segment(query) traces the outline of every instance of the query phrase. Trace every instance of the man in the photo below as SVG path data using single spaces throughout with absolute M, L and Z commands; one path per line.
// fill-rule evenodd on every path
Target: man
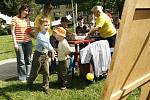
M 61 21 L 60 27 L 63 27 L 66 31 L 66 39 L 69 40 L 74 40 L 75 38 L 75 33 L 71 32 L 68 27 L 68 23 L 71 22 L 66 18 L 68 17 L 63 17 L 62 16 Z
M 95 20 L 96 22 L 96 26 L 90 30 L 91 31 L 87 33 L 87 35 L 90 34 L 92 34 L 96 32 L 97 31 L 99 32 L 100 40 L 108 40 L 109 44 L 110 47 L 113 48 L 115 44 L 116 34 L 116 30 L 109 16 L 103 12 L 103 7 L 101 6 L 94 6 L 91 11 L 92 11 L 96 19 Z

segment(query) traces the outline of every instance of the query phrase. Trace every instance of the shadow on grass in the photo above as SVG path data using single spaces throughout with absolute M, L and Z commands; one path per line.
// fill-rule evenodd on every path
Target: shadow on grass
M 87 81 L 83 79 L 79 76 L 74 76 L 73 80 L 72 78 L 69 78 L 68 84 L 67 88 L 68 86 L 68 89 L 83 89 L 87 86 L 89 85 Z M 49 86 L 51 87 L 49 88 L 56 89 L 60 89 L 60 86 L 57 81 L 51 81 Z
M 0 88 L 0 97 L 2 97 L 6 99 L 7 100 L 14 100 L 10 97 L 12 96 L 9 96 L 9 93 L 19 92 L 20 91 L 33 92 L 38 91 L 43 92 L 41 88 L 42 86 L 42 84 L 40 83 L 35 83 L 31 86 L 33 87 L 28 88 L 30 87 L 26 86 L 28 85 L 23 83 L 17 82 L 18 79 L 16 78 L 17 77 L 13 78 L 6 80 L 6 82 L 11 81 L 16 81 L 16 82 L 13 83 L 3 88 Z M 72 90 L 73 89 L 83 89 L 89 85 L 91 84 L 86 80 L 80 77 L 81 76 L 76 76 L 75 74 L 74 79 L 70 79 L 68 87 L 68 89 Z M 50 89 L 60 89 L 60 87 L 57 83 L 57 81 L 53 80 L 55 81 L 50 81 L 49 83 Z M 105 79 L 103 78 L 99 78 L 98 81 L 101 80 Z
M 11 97 L 1 91 L 0 92 L 0 96 L 2 96 L 7 100 L 13 100 Z M 1 89 L 1 88 L 0 87 L 0 89 Z
M 69 89 L 83 89 L 90 84 L 89 83 L 89 82 L 81 77 L 79 76 L 74 76 L 74 78 L 70 80 L 69 85 Z
M 8 95 L 8 93 L 12 93 L 22 91 L 32 91 L 30 92 L 35 91 L 39 91 L 43 92 L 41 88 L 41 84 L 39 83 L 34 84 L 32 87 L 32 88 L 29 89 L 29 88 L 26 83 L 17 83 L 19 82 L 15 83 L 11 85 L 7 86 L 3 88 L 0 88 L 0 97 L 2 97 L 6 99 L 7 100 L 14 100 L 11 98 L 12 97 Z M 14 78 L 10 79 L 5 81 L 13 81 L 17 80 L 17 78 Z
M 11 50 L 11 51 L 0 52 L 0 54 L 3 54 L 13 52 L 15 50 Z
M 82 78 L 83 77 L 78 76 L 74 76 L 73 80 L 71 77 L 70 80 L 68 83 L 68 89 L 83 89 L 89 85 L 94 83 L 92 83 L 92 82 Z M 51 81 L 50 84 L 50 88 L 55 89 L 60 89 L 60 85 L 58 85 L 57 81 Z M 107 77 L 101 77 L 96 80 L 97 81 L 102 80 L 106 78 Z

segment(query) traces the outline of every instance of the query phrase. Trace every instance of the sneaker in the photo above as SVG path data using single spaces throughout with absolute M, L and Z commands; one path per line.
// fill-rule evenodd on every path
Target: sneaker
M 61 87 L 61 90 L 63 90 L 67 89 L 67 87 Z

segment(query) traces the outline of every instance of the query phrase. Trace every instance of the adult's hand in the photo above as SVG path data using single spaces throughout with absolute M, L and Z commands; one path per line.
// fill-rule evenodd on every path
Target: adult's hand
M 14 44 L 14 47 L 17 52 L 19 49 L 18 44 Z

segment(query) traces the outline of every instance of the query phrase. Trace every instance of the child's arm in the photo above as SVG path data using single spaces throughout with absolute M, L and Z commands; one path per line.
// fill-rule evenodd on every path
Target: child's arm
M 68 41 L 65 45 L 66 49 L 66 55 L 68 55 L 73 52 L 73 51 L 69 44 L 68 45 Z
M 42 37 L 38 37 L 39 41 L 44 47 L 44 48 L 49 49 L 47 50 L 52 52 L 55 51 L 54 49 L 50 43 L 50 42 L 46 40 L 46 39 Z
M 49 49 L 47 50 L 52 52 L 51 58 L 52 56 L 53 61 L 54 60 L 56 52 L 52 46 L 49 41 L 47 41 L 44 39 L 40 39 L 41 44 L 47 49 Z

